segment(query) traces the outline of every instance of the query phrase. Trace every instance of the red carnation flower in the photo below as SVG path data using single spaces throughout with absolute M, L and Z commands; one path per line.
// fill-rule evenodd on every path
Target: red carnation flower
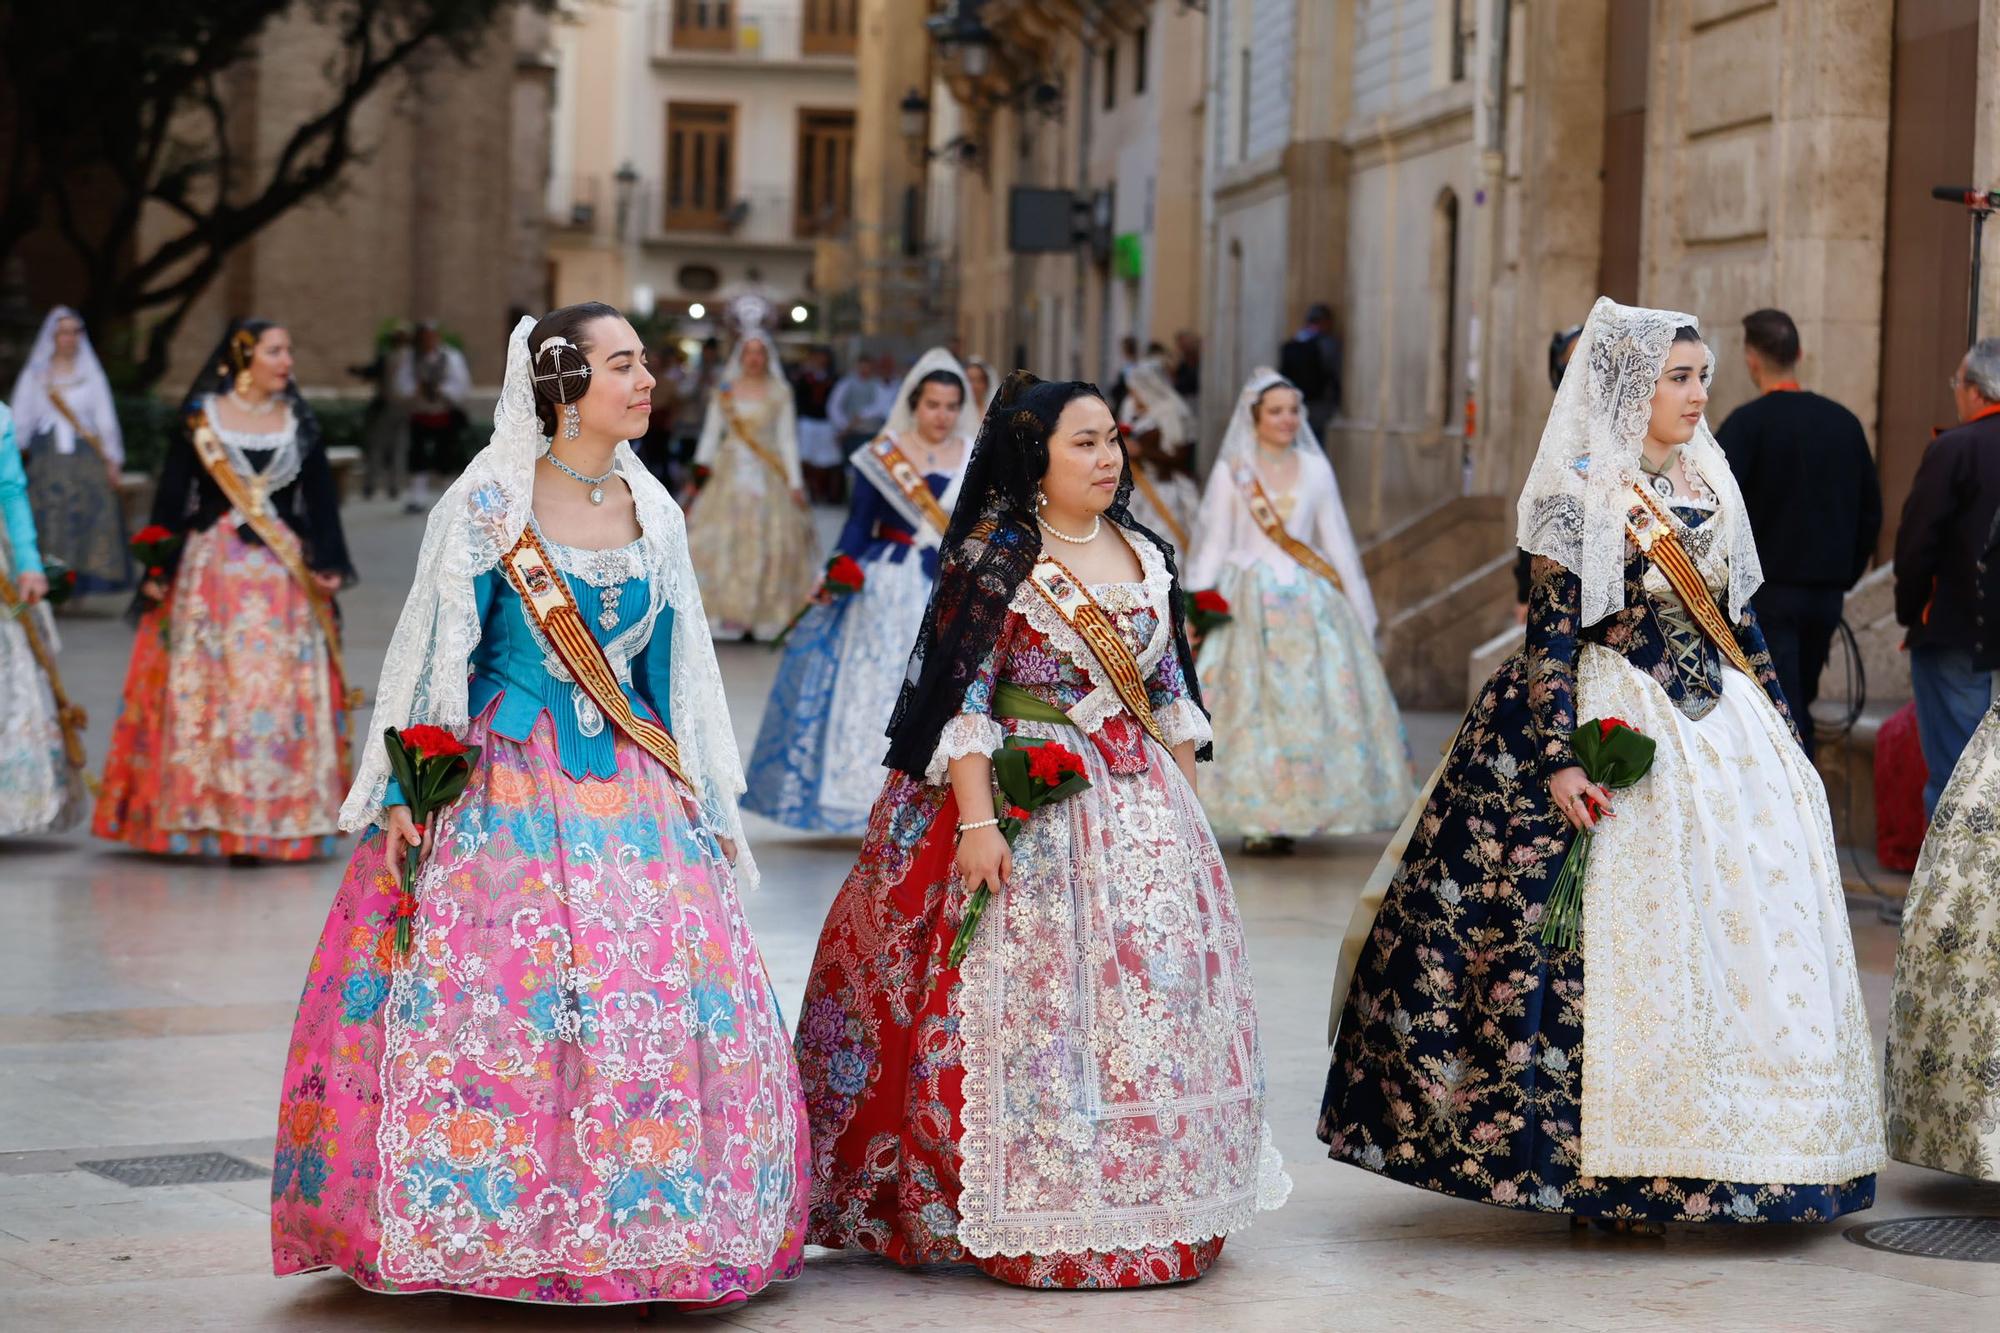
M 853 589 L 858 589 L 865 583 L 865 575 L 858 562 L 846 555 L 840 555 L 830 561 L 827 569 L 826 580 L 829 584 L 838 584 Z
M 172 533 L 161 525 L 155 524 L 148 524 L 131 537 L 131 542 L 137 544 L 151 544 L 169 540 L 173 537 Z
M 1032 748 L 1029 753 L 1029 769 L 1031 776 L 1053 787 L 1084 771 L 1081 757 L 1064 746 L 1052 743 Z
M 1028 808 L 1017 805 L 1010 805 L 1006 813 L 1010 818 L 1024 822 L 1030 818 L 1032 813 Z
M 1211 589 L 1197 591 L 1192 595 L 1195 609 L 1206 613 L 1222 615 L 1230 612 L 1230 603 L 1218 591 Z
M 448 758 L 465 754 L 468 748 L 444 728 L 426 724 L 405 728 L 399 734 L 399 738 L 406 749 L 419 758 Z
M 1638 730 L 1622 719 L 1614 717 L 1599 719 L 1600 739 L 1608 739 L 1617 730 L 1621 728 L 1634 731 Z

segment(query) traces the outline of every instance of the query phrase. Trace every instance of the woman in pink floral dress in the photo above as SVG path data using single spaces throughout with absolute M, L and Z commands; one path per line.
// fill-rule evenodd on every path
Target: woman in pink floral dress
M 728 1304 L 801 1270 L 806 1200 L 806 1119 L 788 1039 L 736 891 L 755 876 L 736 811 L 743 780 L 678 508 L 622 441 L 644 430 L 651 383 L 636 335 L 614 309 L 589 303 L 516 327 L 492 443 L 433 510 L 411 595 L 391 645 L 359 777 L 341 815 L 345 828 L 365 828 L 312 960 L 283 1078 L 272 1204 L 274 1269 L 281 1274 L 336 1268 L 374 1291 L 444 1290 L 529 1302 Z M 419 831 L 386 768 L 383 729 L 442 726 L 479 750 L 465 794 Z M 404 847 L 422 844 L 410 953 L 397 950 L 398 870 Z

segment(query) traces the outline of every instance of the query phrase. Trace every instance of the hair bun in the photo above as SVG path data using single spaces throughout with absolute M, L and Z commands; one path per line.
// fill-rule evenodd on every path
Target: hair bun
M 552 404 L 568 404 L 580 399 L 588 386 L 592 371 L 585 356 L 565 338 L 550 338 L 543 343 L 533 358 L 532 385 L 537 398 Z
M 997 407 L 1010 406 L 1043 381 L 1031 372 L 1024 369 L 1016 369 L 1008 374 L 1002 381 L 993 398 L 993 405 Z

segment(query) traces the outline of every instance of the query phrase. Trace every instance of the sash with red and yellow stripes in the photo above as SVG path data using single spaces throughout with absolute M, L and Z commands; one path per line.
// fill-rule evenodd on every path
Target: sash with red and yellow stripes
M 1701 630 L 1730 663 L 1754 680 L 1757 676 L 1726 618 L 1658 500 L 1643 486 L 1635 484 L 1633 489 L 1642 503 L 1628 510 L 1627 529 L 1637 546 L 1659 569 Z
M 1148 734 L 1162 745 L 1167 743 L 1152 710 L 1142 671 L 1107 613 L 1093 599 L 1083 583 L 1052 555 L 1043 554 L 1030 571 L 1028 581 L 1051 607 L 1079 635 L 1105 671 L 1116 694 Z
M 638 714 L 631 706 L 602 648 L 587 627 L 572 594 L 530 525 L 501 563 L 508 578 L 521 597 L 535 623 L 568 670 L 573 680 L 611 721 L 692 791 L 675 740 L 664 727 Z
M 942 542 L 951 519 L 932 492 L 924 475 L 901 450 L 893 436 L 885 434 L 877 437 L 854 456 L 856 467 L 892 502 L 898 495 L 907 507 L 903 516 L 912 521 L 927 546 Z
M 263 490 L 238 474 L 205 411 L 198 409 L 190 413 L 186 422 L 195 454 L 242 522 L 250 528 L 304 595 L 324 640 L 331 666 L 341 689 L 335 706 L 355 710 L 365 702 L 363 690 L 351 683 L 344 661 L 332 595 L 321 588 L 305 562 L 299 544 L 280 518 L 273 514 Z
M 1318 552 L 1288 532 L 1279 513 L 1265 491 L 1254 468 L 1245 467 L 1238 470 L 1236 478 L 1253 520 L 1271 541 L 1302 566 L 1330 582 L 1338 590 L 1345 591 L 1343 582 L 1334 567 Z

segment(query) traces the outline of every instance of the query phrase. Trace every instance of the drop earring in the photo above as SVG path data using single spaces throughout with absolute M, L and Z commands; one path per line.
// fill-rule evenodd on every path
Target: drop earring
M 1035 500 L 1037 508 L 1046 508 L 1049 502 L 1047 497 L 1041 486 L 1038 483 L 1035 493 Z
M 253 383 L 251 372 L 246 368 L 237 372 L 234 377 L 233 385 L 235 394 L 239 397 L 247 397 Z
M 580 412 L 574 403 L 564 405 L 563 411 L 564 421 L 564 429 L 563 434 L 565 439 L 574 440 L 580 437 Z

